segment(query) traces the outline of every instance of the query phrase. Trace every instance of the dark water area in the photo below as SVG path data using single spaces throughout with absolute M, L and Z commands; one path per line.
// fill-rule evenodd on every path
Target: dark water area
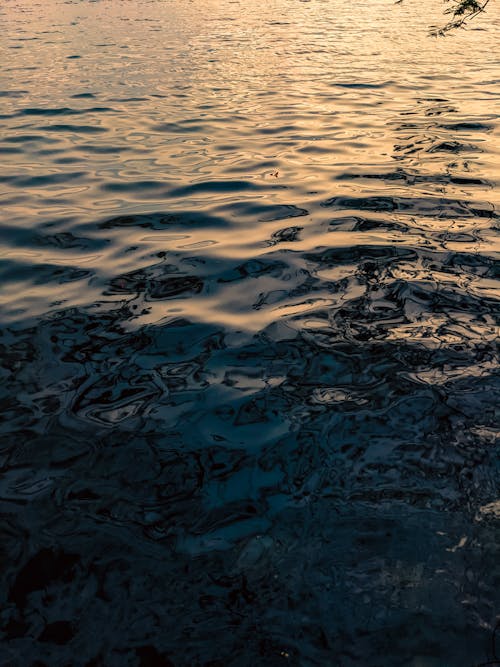
M 396 5 L 378 0 L 363 0 L 355 10 L 337 2 L 275 0 L 266 4 L 203 0 L 57 1 L 5 0 L 0 8 L 0 382 L 0 664 L 8 666 L 196 666 L 469 667 L 500 664 L 499 399 L 499 113 L 498 11 L 447 40 L 428 39 L 425 27 L 442 19 L 440 3 Z

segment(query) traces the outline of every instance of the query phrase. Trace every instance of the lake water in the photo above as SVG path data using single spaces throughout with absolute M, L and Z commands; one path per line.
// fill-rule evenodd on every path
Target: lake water
M 466 30 L 444 39 L 429 38 L 426 27 L 444 21 L 441 2 L 364 0 L 353 5 L 337 0 L 186 0 L 68 1 L 3 0 L 0 10 L 0 217 L 0 346 L 1 664 L 11 666 L 193 666 L 472 667 L 480 663 L 499 664 L 500 638 L 495 642 L 500 587 L 498 435 L 499 213 L 499 14 L 496 2 Z

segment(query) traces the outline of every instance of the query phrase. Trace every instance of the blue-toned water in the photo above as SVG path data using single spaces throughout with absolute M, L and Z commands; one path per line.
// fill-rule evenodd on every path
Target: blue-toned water
M 468 667 L 499 664 L 500 516 L 498 452 L 499 198 L 499 15 L 496 1 L 470 27 L 445 39 L 429 39 L 427 26 L 444 21 L 441 4 L 365 0 L 353 6 L 333 0 L 58 1 L 3 0 L 0 10 L 0 466 L 0 664 L 8 666 L 197 666 Z

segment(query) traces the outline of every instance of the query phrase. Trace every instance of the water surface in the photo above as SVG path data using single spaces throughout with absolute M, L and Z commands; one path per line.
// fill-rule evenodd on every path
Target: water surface
M 441 4 L 363 0 L 354 7 L 334 0 L 59 1 L 5 0 L 0 9 L 0 139 L 1 481 L 1 658 L 4 665 L 173 665 L 422 667 L 471 666 L 499 659 L 494 633 L 499 611 L 498 338 L 499 308 L 498 240 L 499 118 L 498 7 L 452 38 L 429 39 L 426 26 L 443 21 Z

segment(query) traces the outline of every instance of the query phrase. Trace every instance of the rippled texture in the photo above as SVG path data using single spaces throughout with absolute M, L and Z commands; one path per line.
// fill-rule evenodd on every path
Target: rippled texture
M 455 37 L 428 39 L 427 25 L 443 20 L 441 3 L 364 0 L 353 7 L 337 1 L 144 0 L 60 1 L 3 0 L 0 46 L 1 345 L 1 661 L 7 665 L 275 666 L 466 667 L 499 659 L 500 647 L 493 636 L 499 613 L 498 338 L 499 300 L 498 6 Z

